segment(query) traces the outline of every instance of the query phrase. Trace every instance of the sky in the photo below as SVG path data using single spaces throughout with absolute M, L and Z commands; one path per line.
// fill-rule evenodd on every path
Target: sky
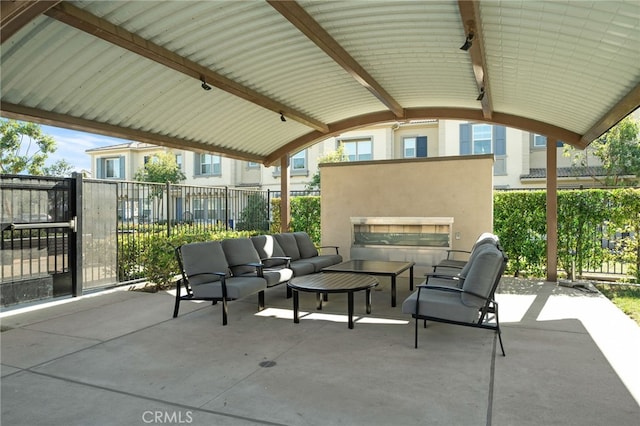
M 64 158 L 68 163 L 72 165 L 74 171 L 79 172 L 83 170 L 91 171 L 91 158 L 85 151 L 89 149 L 125 143 L 130 141 L 95 134 L 65 129 L 51 126 L 41 125 L 42 132 L 55 138 L 57 150 L 49 156 L 45 164 L 48 166 Z

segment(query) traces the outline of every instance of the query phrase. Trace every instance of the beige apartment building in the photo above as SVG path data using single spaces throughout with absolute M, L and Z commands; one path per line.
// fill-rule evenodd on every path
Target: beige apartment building
M 503 126 L 454 120 L 424 120 L 404 123 L 391 123 L 359 129 L 330 138 L 300 151 L 291 156 L 289 169 L 291 190 L 304 190 L 318 169 L 318 159 L 343 145 L 350 161 L 384 160 L 417 157 L 444 157 L 475 154 L 494 154 L 494 188 L 544 188 L 546 184 L 546 137 Z M 93 178 L 127 180 L 132 180 L 137 170 L 158 151 L 172 151 L 186 178 L 185 185 L 241 187 L 280 191 L 280 167 L 265 167 L 261 164 L 227 158 L 218 155 L 166 148 L 139 142 L 130 142 L 85 151 L 92 157 L 91 173 Z M 556 147 L 558 151 L 558 187 L 599 186 L 591 175 L 598 172 L 597 164 L 591 165 L 591 170 L 571 168 L 571 159 L 563 155 L 563 148 L 561 144 Z

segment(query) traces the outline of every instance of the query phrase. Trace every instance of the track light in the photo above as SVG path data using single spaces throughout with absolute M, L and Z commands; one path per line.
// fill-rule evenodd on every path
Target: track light
M 468 51 L 472 46 L 472 41 L 474 37 L 474 33 L 473 32 L 469 32 L 466 38 L 465 42 L 460 48 L 461 50 Z
M 478 101 L 482 101 L 485 95 L 485 91 L 484 87 L 482 87 L 478 96 L 476 100 Z
M 212 89 L 212 87 L 207 84 L 203 76 L 201 79 L 202 84 L 201 87 L 206 91 L 208 91 Z
M 280 119 L 282 122 L 286 122 L 286 118 L 284 116 L 282 112 L 280 114 Z

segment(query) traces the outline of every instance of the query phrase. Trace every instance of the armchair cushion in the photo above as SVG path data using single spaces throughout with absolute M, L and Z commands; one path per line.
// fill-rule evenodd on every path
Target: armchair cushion
M 402 308 L 402 312 L 408 314 L 414 314 L 418 312 L 422 315 L 426 315 L 452 321 L 459 321 L 471 323 L 477 321 L 479 314 L 478 308 L 467 306 L 461 302 L 460 290 L 452 287 L 427 286 L 411 294 L 403 303 Z M 416 303 L 417 305 L 418 311 L 416 311 Z
M 463 291 L 461 299 L 464 304 L 478 308 L 482 307 L 486 303 L 486 299 L 491 297 L 500 274 L 502 273 L 502 265 L 504 258 L 502 252 L 495 246 L 490 244 L 481 246 L 477 249 L 477 253 L 472 263 L 466 276 L 462 287 Z M 470 293 L 477 294 L 483 298 L 479 298 Z

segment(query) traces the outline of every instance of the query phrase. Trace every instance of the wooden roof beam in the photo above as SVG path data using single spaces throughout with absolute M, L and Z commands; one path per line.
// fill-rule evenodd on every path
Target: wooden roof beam
M 208 84 L 252 103 L 310 127 L 319 132 L 328 132 L 328 125 L 306 115 L 215 72 L 152 42 L 134 34 L 101 18 L 87 12 L 68 3 L 64 2 L 47 11 L 47 16 L 151 60 L 198 80 L 204 79 Z
M 33 20 L 60 2 L 61 1 L 32 1 L 17 0 L 15 1 L 0 1 L 0 43 L 3 43 L 10 38 L 14 34 Z
M 612 127 L 625 117 L 640 107 L 640 82 L 603 116 L 595 125 L 585 132 L 580 142 L 580 148 L 586 148 L 589 144 L 609 130 Z
M 203 142 L 188 140 L 130 128 L 125 128 L 107 123 L 90 120 L 44 110 L 4 102 L 0 102 L 0 115 L 12 119 L 48 125 L 128 140 L 132 140 L 157 145 L 179 149 L 218 154 L 231 158 L 259 163 L 263 163 L 265 159 L 259 156 L 240 151 L 220 147 Z
M 478 1 L 458 0 L 460 14 L 465 30 L 465 38 L 472 34 L 472 46 L 468 51 L 471 61 L 480 99 L 484 119 L 490 120 L 493 113 L 493 109 L 487 71 L 483 32 Z
M 368 90 L 381 102 L 398 118 L 403 118 L 404 114 L 404 109 L 343 47 L 295 1 L 291 1 L 267 0 L 267 2 L 292 24 L 326 53 L 330 57 L 351 75 L 354 79 Z

